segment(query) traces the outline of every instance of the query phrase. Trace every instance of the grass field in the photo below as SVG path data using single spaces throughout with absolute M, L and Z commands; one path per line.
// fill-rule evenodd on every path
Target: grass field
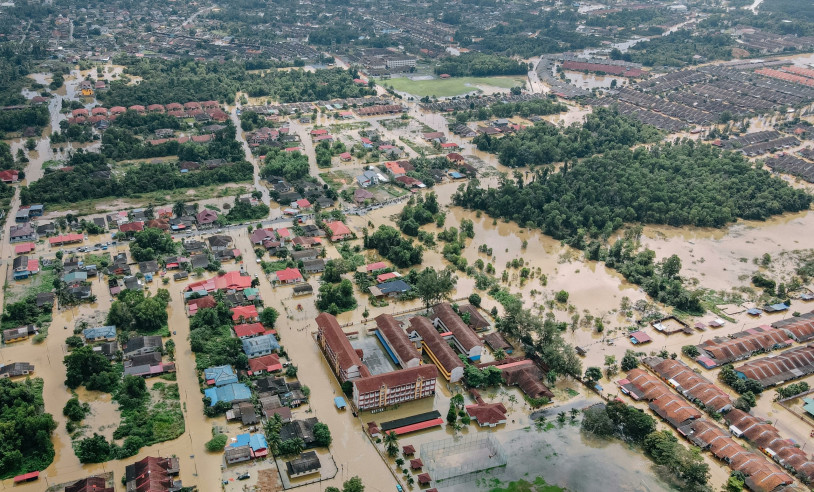
M 392 86 L 396 91 L 405 92 L 417 97 L 431 96 L 442 97 L 448 97 L 466 94 L 478 89 L 478 86 L 490 86 L 498 88 L 507 89 L 520 85 L 527 79 L 518 75 L 513 77 L 464 77 L 444 79 L 414 80 L 404 77 L 394 78 L 386 80 L 378 80 L 377 82 L 382 85 Z

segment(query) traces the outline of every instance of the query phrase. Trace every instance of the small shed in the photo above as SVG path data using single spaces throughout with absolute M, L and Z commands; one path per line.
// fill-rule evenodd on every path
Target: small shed
M 413 470 L 418 470 L 422 468 L 423 467 L 423 463 L 421 459 L 417 458 L 415 459 L 410 460 L 410 468 Z
M 413 456 L 415 453 L 415 449 L 413 445 L 407 445 L 402 447 L 402 454 L 405 456 Z
M 429 474 L 427 473 L 422 473 L 417 476 L 417 480 L 419 484 L 419 485 L 423 486 L 428 485 L 431 483 L 431 478 Z
M 342 410 L 346 409 L 347 405 L 346 402 L 343 397 L 339 396 L 338 396 L 334 398 L 334 402 L 337 409 Z

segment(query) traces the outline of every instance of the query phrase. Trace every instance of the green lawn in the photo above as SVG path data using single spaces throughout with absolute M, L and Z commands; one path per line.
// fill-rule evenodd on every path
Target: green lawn
M 466 94 L 477 89 L 476 85 L 485 85 L 505 89 L 520 85 L 527 79 L 521 76 L 508 77 L 463 77 L 444 79 L 420 80 L 411 80 L 405 77 L 395 78 L 384 80 L 376 80 L 381 85 L 392 86 L 395 90 L 409 93 L 417 97 L 431 96 L 442 97 L 448 97 Z

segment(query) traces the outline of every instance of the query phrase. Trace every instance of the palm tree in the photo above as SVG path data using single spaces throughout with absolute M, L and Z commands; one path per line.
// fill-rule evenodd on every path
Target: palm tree
M 578 415 L 579 414 L 579 410 L 576 408 L 571 408 L 570 413 L 571 420 L 574 421 Z
M 390 433 L 385 433 L 384 440 L 385 447 L 387 452 L 390 457 L 396 457 L 398 454 L 398 438 L 395 432 L 391 431 Z
M 493 353 L 495 360 L 500 361 L 504 360 L 506 357 L 505 351 L 502 349 L 498 349 Z
M 557 419 L 560 424 L 564 423 L 566 420 L 566 412 L 564 411 L 560 411 L 557 416 Z

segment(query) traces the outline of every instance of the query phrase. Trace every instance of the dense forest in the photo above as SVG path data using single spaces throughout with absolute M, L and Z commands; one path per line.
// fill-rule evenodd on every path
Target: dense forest
M 286 152 L 282 149 L 276 148 L 266 156 L 265 164 L 260 173 L 262 178 L 267 180 L 273 177 L 282 177 L 289 181 L 294 181 L 308 176 L 310 169 L 307 155 L 297 152 Z
M 504 56 L 472 52 L 454 56 L 448 57 L 441 60 L 435 65 L 434 70 L 436 74 L 447 74 L 454 77 L 475 76 L 518 75 L 525 75 L 529 69 L 526 64 Z
M 533 115 L 546 115 L 559 113 L 567 111 L 567 106 L 552 99 L 534 99 L 529 101 L 507 102 L 509 103 L 498 102 L 489 106 L 465 111 L 458 111 L 455 115 L 457 122 L 462 123 L 472 120 L 482 121 L 493 117 L 498 118 L 510 118 L 516 115 L 526 118 Z M 470 106 L 474 108 L 474 103 Z
M 0 480 L 20 474 L 45 469 L 53 460 L 55 454 L 51 436 L 57 425 L 50 414 L 43 412 L 43 379 L 28 379 L 18 383 L 5 379 L 0 379 L 0 452 Z
M 706 32 L 703 36 L 693 35 L 694 31 L 686 30 L 680 30 L 665 36 L 658 36 L 631 46 L 627 52 L 623 54 L 617 50 L 611 53 L 611 58 L 640 63 L 646 66 L 674 66 L 679 67 L 692 64 L 702 63 L 713 60 L 729 60 L 732 56 L 732 49 L 736 45 L 731 35 L 712 32 Z
M 216 184 L 246 181 L 251 179 L 253 174 L 253 166 L 245 161 L 182 174 L 176 163 L 144 163 L 132 168 L 122 176 L 112 175 L 103 155 L 78 150 L 67 163 L 74 168 L 70 171 L 56 170 L 47 170 L 42 178 L 21 189 L 21 199 L 24 204 L 39 203 L 70 203 L 84 200 L 111 197 L 125 197 L 153 191 L 168 190 Z
M 143 77 L 138 84 L 128 85 L 126 78 L 111 83 L 107 91 L 99 93 L 97 98 L 107 106 L 120 106 L 178 103 L 211 100 L 223 102 L 232 102 L 238 89 L 245 90 L 251 97 L 268 97 L 284 103 L 289 102 L 312 101 L 373 95 L 375 90 L 352 82 L 358 73 L 337 68 L 312 72 L 300 70 L 269 70 L 263 73 L 250 72 L 246 62 L 231 61 L 225 62 L 200 62 L 189 59 L 179 60 L 150 59 L 121 56 L 115 62 L 127 65 L 126 74 Z
M 503 179 L 500 188 L 484 189 L 472 182 L 453 196 L 454 204 L 485 211 L 493 216 L 507 218 L 525 226 L 538 227 L 554 238 L 572 240 L 587 235 L 594 237 L 611 232 L 627 222 L 666 224 L 674 226 L 691 225 L 705 227 L 721 227 L 739 218 L 762 220 L 777 214 L 809 209 L 812 197 L 803 191 L 794 189 L 766 171 L 755 168 L 741 156 L 689 141 L 676 144 L 662 144 L 651 149 L 619 150 L 585 160 L 572 166 L 565 165 L 559 172 L 537 171 L 530 183 Z
M 529 228 L 539 228 L 545 233 L 585 252 L 589 260 L 604 261 L 657 300 L 691 313 L 703 312 L 699 293 L 687 290 L 680 275 L 681 263 L 676 256 L 656 264 L 654 251 L 639 251 L 637 237 L 627 235 L 608 248 L 605 244 L 612 233 L 626 223 L 650 223 L 680 226 L 722 227 L 738 219 L 763 220 L 773 215 L 810 208 L 812 197 L 803 191 L 797 190 L 763 170 L 755 168 L 740 155 L 690 141 L 676 144 L 662 144 L 651 149 L 617 150 L 579 162 L 571 166 L 565 165 L 555 174 L 546 169 L 536 171 L 528 184 L 519 172 L 513 180 L 504 177 L 498 188 L 484 189 L 475 181 L 461 187 L 453 197 L 454 204 L 485 211 L 494 217 L 502 217 Z
M 181 161 L 189 161 L 200 162 L 212 159 L 223 159 L 230 163 L 244 159 L 244 153 L 240 143 L 235 140 L 235 128 L 230 124 L 224 129 L 214 134 L 214 140 L 204 144 L 200 144 L 192 142 L 180 143 L 174 140 L 154 145 L 134 135 L 129 129 L 112 127 L 105 131 L 102 140 L 102 154 L 111 159 L 116 160 L 143 159 L 173 155 L 177 155 Z
M 34 127 L 40 129 L 49 123 L 49 115 L 47 106 L 43 105 L 37 106 L 29 106 L 21 109 L 0 111 L 0 132 L 19 132 L 28 127 Z
M 512 135 L 507 135 L 501 138 L 495 138 L 485 134 L 479 135 L 472 140 L 480 150 L 498 154 L 500 163 L 509 167 L 521 167 L 548 164 L 586 157 L 616 149 L 623 149 L 641 143 L 658 141 L 660 135 L 659 131 L 636 120 L 621 116 L 613 109 L 597 108 L 587 117 L 584 124 L 574 124 L 562 130 L 546 122 L 540 123 Z

